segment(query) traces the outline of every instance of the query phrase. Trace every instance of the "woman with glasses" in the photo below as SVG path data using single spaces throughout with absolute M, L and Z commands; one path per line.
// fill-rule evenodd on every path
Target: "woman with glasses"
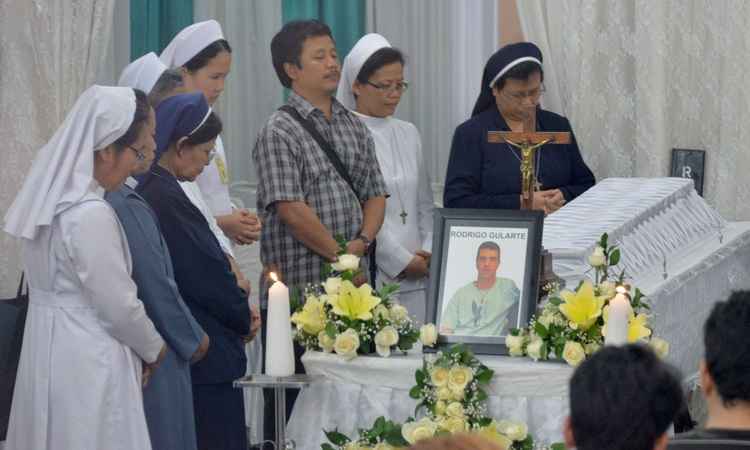
M 202 214 L 180 187 L 179 182 L 195 180 L 210 162 L 216 139 L 222 128 L 220 120 L 211 110 L 202 92 L 172 96 L 164 101 L 156 109 L 157 162 L 137 188 L 138 193 L 149 203 L 156 215 L 170 254 L 178 289 L 188 308 L 210 339 L 210 346 L 204 358 L 191 367 L 193 398 L 198 449 L 247 449 L 242 391 L 233 389 L 231 381 L 244 375 L 246 364 L 243 339 L 252 339 L 259 324 L 256 314 L 251 319 L 246 282 L 239 281 L 233 273 L 230 263 Z
M 534 43 L 524 42 L 505 46 L 495 53 L 486 64 L 483 75 L 481 90 L 470 119 L 457 127 L 454 134 L 445 183 L 444 206 L 452 208 L 519 209 L 521 201 L 521 156 L 518 150 L 507 143 L 488 143 L 488 131 L 566 131 L 572 134 L 571 144 L 544 146 L 536 152 L 535 171 L 537 184 L 533 200 L 533 209 L 542 210 L 549 215 L 591 187 L 595 182 L 593 174 L 582 159 L 576 140 L 567 118 L 541 108 L 540 101 L 544 89 L 543 82 L 542 53 Z
M 336 99 L 356 114 L 367 126 L 373 137 L 377 158 L 390 194 L 387 201 L 384 223 L 377 235 L 376 262 L 378 270 L 377 281 L 379 285 L 400 281 L 399 301 L 420 321 L 424 321 L 426 304 L 426 278 L 428 274 L 432 243 L 432 215 L 434 204 L 430 182 L 424 167 L 420 134 L 413 124 L 392 117 L 408 84 L 404 79 L 404 57 L 400 51 L 392 47 L 385 38 L 377 34 L 369 34 L 360 39 L 345 59 Z

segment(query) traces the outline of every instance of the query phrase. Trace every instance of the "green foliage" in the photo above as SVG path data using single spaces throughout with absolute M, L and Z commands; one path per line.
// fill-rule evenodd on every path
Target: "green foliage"
M 380 298 L 384 300 L 390 299 L 391 296 L 400 290 L 399 284 L 393 283 L 383 285 L 378 291 L 376 295 Z
M 300 288 L 294 285 L 290 291 L 290 311 L 294 312 L 298 311 L 302 309 L 304 305 L 302 298 L 303 297 Z
M 324 430 L 324 434 L 329 441 L 335 445 L 340 447 L 352 441 L 350 438 L 343 434 L 338 432 L 337 430 L 329 431 Z
M 422 391 L 421 387 L 418 385 L 412 387 L 409 392 L 409 396 L 414 399 L 420 399 L 422 395 Z

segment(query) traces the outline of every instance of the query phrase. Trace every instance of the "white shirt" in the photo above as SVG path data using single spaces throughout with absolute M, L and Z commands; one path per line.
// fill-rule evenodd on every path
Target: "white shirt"
M 94 182 L 90 191 L 79 201 L 55 216 L 50 226 L 42 227 L 33 241 L 24 239 L 23 247 L 25 267 L 30 289 L 30 300 L 9 425 L 6 448 L 43 450 L 66 449 L 95 450 L 104 448 L 118 450 L 150 450 L 151 446 L 143 409 L 141 381 L 141 360 L 154 361 L 164 343 L 137 297 L 137 288 L 130 275 L 132 266 L 127 239 L 112 208 L 102 198 L 103 190 Z
M 199 186 L 205 202 L 213 216 L 220 216 L 232 213 L 233 205 L 230 198 L 229 189 L 229 170 L 223 143 L 219 135 L 216 140 L 216 153 L 211 163 L 207 166 L 203 170 L 196 180 L 197 185 Z
M 390 195 L 386 203 L 386 209 L 384 222 L 377 236 L 376 260 L 378 267 L 378 284 L 397 282 L 396 278 L 405 268 L 419 249 L 431 252 L 432 246 L 434 201 L 429 179 L 425 170 L 419 132 L 413 124 L 392 117 L 384 118 L 371 117 L 356 113 L 359 118 L 366 124 L 373 137 L 378 161 Z M 402 293 L 426 289 L 426 278 L 416 281 L 404 280 L 400 282 Z M 402 218 L 402 211 L 406 213 L 405 222 Z
M 196 182 L 182 181 L 184 182 L 178 182 L 188 198 L 198 209 L 202 214 L 206 220 L 211 230 L 217 239 L 224 253 L 234 257 L 231 242 L 218 225 L 218 224 L 215 218 L 203 197 L 202 192 Z

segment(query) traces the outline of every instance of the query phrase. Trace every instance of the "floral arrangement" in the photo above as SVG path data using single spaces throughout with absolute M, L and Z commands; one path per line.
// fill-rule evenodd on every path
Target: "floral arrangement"
M 564 360 L 572 366 L 576 366 L 602 346 L 607 333 L 607 325 L 609 313 L 609 302 L 616 296 L 618 286 L 627 286 L 625 270 L 616 273 L 613 268 L 620 262 L 621 252 L 617 247 L 608 243 L 608 236 L 605 232 L 601 237 L 596 247 L 587 260 L 594 273 L 594 279 L 581 282 L 575 290 L 560 290 L 558 285 L 547 286 L 550 293 L 547 301 L 525 328 L 512 330 L 506 338 L 506 345 L 511 356 L 528 356 L 535 360 L 544 360 L 555 357 Z M 665 340 L 653 336 L 653 331 L 648 321 L 650 307 L 644 295 L 638 288 L 634 288 L 630 301 L 630 308 L 628 327 L 628 342 L 648 342 L 659 356 L 664 357 L 668 354 L 669 344 Z
M 405 307 L 390 300 L 400 287 L 396 284 L 385 285 L 377 292 L 368 284 L 355 285 L 359 272 L 359 257 L 349 254 L 340 254 L 337 261 L 325 267 L 326 281 L 317 286 L 308 287 L 304 293 L 305 303 L 295 302 L 291 319 L 295 326 L 294 339 L 309 350 L 321 350 L 325 352 L 334 352 L 346 359 L 352 359 L 359 354 L 369 354 L 375 352 L 383 357 L 388 357 L 395 348 L 405 353 L 419 340 L 426 346 L 434 345 L 437 338 L 436 326 L 429 324 L 417 328 Z
M 485 390 L 495 372 L 482 364 L 465 346 L 458 344 L 432 358 L 426 357 L 422 368 L 415 372 L 416 385 L 410 390 L 410 396 L 420 401 L 415 412 L 424 411 L 422 419 L 409 418 L 403 425 L 379 417 L 370 429 L 361 429 L 354 440 L 336 431 L 324 432 L 329 442 L 322 444 L 322 450 L 364 450 L 368 449 L 387 450 L 408 446 L 420 440 L 442 435 L 462 432 L 477 433 L 498 445 L 501 449 L 530 450 L 534 448 L 534 442 L 525 423 L 507 420 L 496 420 L 485 415 L 487 395 Z M 558 444 L 553 444 L 552 449 L 563 448 Z

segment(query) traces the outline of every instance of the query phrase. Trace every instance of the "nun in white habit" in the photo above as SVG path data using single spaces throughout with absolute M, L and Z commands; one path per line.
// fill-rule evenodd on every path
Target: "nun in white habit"
M 363 36 L 345 58 L 336 98 L 345 106 L 357 114 L 370 130 L 374 139 L 377 157 L 391 196 L 388 198 L 384 223 L 377 236 L 376 262 L 378 267 L 377 284 L 399 282 L 401 286 L 399 300 L 419 322 L 424 322 L 426 314 L 426 288 L 432 245 L 432 219 L 434 204 L 430 182 L 425 170 L 419 132 L 413 124 L 392 117 L 408 84 L 404 79 L 404 58 L 400 51 L 393 48 L 383 36 L 374 33 Z
M 23 239 L 24 268 L 29 283 L 30 301 L 10 417 L 6 448 L 44 450 L 151 449 L 142 400 L 142 362 L 149 372 L 163 357 L 166 347 L 136 295 L 137 289 L 130 275 L 131 261 L 126 238 L 115 213 L 103 197 L 104 191 L 117 189 L 135 165 L 136 155 L 132 148 L 140 146 L 150 137 L 145 126 L 150 108 L 143 94 L 138 101 L 132 88 L 92 86 L 83 93 L 51 140 L 39 151 L 21 189 L 5 217 L 5 232 Z

